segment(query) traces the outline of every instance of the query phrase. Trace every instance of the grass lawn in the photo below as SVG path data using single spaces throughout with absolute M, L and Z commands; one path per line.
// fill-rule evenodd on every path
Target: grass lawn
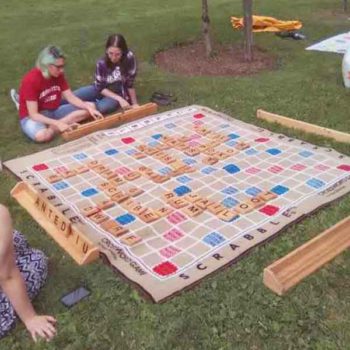
M 0 156 L 3 161 L 35 152 L 59 144 L 60 140 L 44 145 L 32 144 L 22 134 L 18 125 L 17 115 L 9 98 L 10 87 L 17 87 L 23 74 L 32 67 L 40 49 L 52 42 L 62 47 L 68 55 L 67 75 L 71 86 L 75 88 L 91 82 L 95 61 L 103 52 L 104 40 L 108 34 L 117 31 L 125 34 L 129 44 L 138 57 L 140 71 L 137 83 L 140 103 L 147 102 L 152 92 L 158 90 L 172 91 L 178 98 L 173 108 L 194 104 L 204 105 L 255 124 L 337 150 L 350 156 L 350 146 L 319 137 L 315 137 L 255 120 L 255 110 L 259 108 L 350 133 L 350 94 L 342 86 L 340 55 L 304 51 L 305 46 L 325 37 L 349 31 L 348 17 L 341 14 L 342 1 L 326 0 L 274 0 L 256 1 L 254 13 L 285 19 L 300 19 L 303 23 L 307 41 L 283 40 L 272 34 L 258 34 L 254 36 L 256 44 L 279 58 L 279 69 L 247 77 L 183 77 L 161 71 L 153 63 L 154 53 L 175 43 L 195 40 L 200 34 L 201 1 L 187 0 L 102 0 L 59 0 L 13 0 L 0 2 L 0 41 L 1 45 L 0 88 L 0 111 L 2 118 L 0 133 Z M 0 201 L 10 207 L 17 228 L 27 233 L 30 243 L 46 252 L 50 258 L 50 273 L 48 282 L 35 303 L 37 311 L 55 315 L 58 319 L 58 335 L 52 343 L 33 344 L 21 323 L 12 334 L 0 342 L 0 349 L 65 349 L 70 350 L 139 349 L 258 349 L 315 349 L 319 350 L 350 349 L 350 255 L 348 251 L 306 280 L 282 298 L 271 293 L 262 283 L 263 268 L 348 215 L 350 211 L 350 196 L 346 197 L 293 226 L 267 245 L 254 249 L 251 254 L 234 265 L 205 280 L 198 286 L 161 305 L 152 304 L 141 299 L 133 288 L 116 276 L 102 262 L 80 268 L 60 249 L 8 194 L 17 181 L 9 172 L 0 172 Z M 209 5 L 214 40 L 224 43 L 239 43 L 243 35 L 230 29 L 229 15 L 242 15 L 242 0 L 210 0 Z M 92 292 L 90 297 L 68 311 L 58 300 L 63 294 L 81 284 L 87 285 Z

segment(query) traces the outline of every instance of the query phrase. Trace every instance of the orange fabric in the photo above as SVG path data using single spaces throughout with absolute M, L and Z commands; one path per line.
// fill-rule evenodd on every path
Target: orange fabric
M 302 23 L 299 21 L 282 21 L 272 17 L 261 16 L 257 16 L 253 15 L 253 32 L 276 32 L 287 31 L 298 30 L 302 27 Z M 244 26 L 243 23 L 243 18 L 231 17 L 231 22 L 234 29 L 242 30 Z

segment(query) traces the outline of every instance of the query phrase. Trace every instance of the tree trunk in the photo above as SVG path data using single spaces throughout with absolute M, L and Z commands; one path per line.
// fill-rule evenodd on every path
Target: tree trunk
M 210 35 L 210 21 L 208 13 L 208 4 L 207 0 L 202 0 L 202 30 L 206 51 L 206 55 L 209 59 L 212 53 L 212 47 Z
M 243 0 L 243 6 L 244 18 L 243 22 L 244 24 L 244 44 L 245 60 L 249 62 L 253 61 L 253 44 L 252 23 L 252 0 Z

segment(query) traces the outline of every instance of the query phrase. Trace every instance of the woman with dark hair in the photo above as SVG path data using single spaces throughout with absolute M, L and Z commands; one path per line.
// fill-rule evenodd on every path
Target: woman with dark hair
M 133 52 L 129 50 L 125 38 L 120 34 L 112 34 L 107 39 L 105 46 L 105 55 L 97 61 L 96 65 L 95 78 L 94 84 L 81 88 L 73 92 L 76 96 L 85 101 L 96 102 L 97 109 L 103 114 L 108 114 L 114 112 L 119 108 L 126 109 L 138 106 L 136 94 L 134 86 L 134 82 L 137 72 L 136 60 Z
M 75 96 L 70 89 L 64 75 L 65 57 L 63 51 L 57 47 L 51 45 L 42 50 L 39 55 L 36 62 L 36 67 L 31 70 L 23 77 L 19 92 L 19 110 L 20 124 L 23 132 L 31 139 L 37 142 L 46 142 L 51 140 L 57 132 L 62 132 L 70 128 L 72 124 L 79 122 L 90 117 L 97 118 L 103 117 L 96 109 L 93 103 L 85 102 Z M 16 104 L 18 98 L 17 94 L 13 88 L 10 94 Z M 62 97 L 69 103 L 61 106 L 61 101 Z
M 0 339 L 8 334 L 8 332 L 14 327 L 18 316 L 22 320 L 35 342 L 39 337 L 50 340 L 56 335 L 56 321 L 54 317 L 45 315 L 37 315 L 30 301 L 36 296 L 46 280 L 47 274 L 47 258 L 41 251 L 31 248 L 22 234 L 12 228 L 12 223 L 9 211 L 6 207 L 0 204 L 0 221 L 1 225 L 0 232 Z

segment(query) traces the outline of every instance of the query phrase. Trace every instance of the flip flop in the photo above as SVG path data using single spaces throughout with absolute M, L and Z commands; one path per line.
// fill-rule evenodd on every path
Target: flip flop
M 163 106 L 169 105 L 177 100 L 172 94 L 168 94 L 159 92 L 155 92 L 152 94 L 151 101 Z

